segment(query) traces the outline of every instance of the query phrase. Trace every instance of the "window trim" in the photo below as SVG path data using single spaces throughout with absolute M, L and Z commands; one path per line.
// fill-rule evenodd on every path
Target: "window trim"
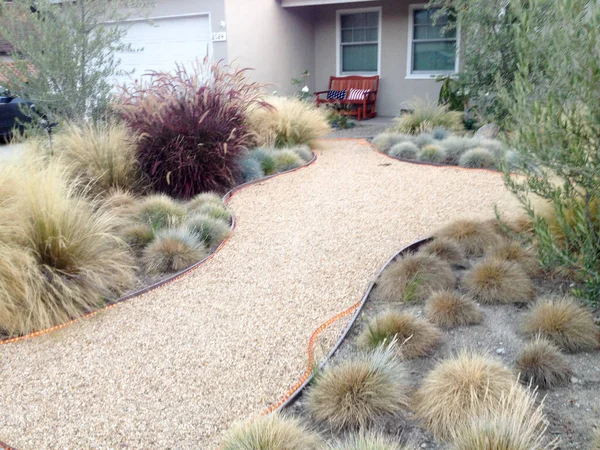
M 336 10 L 336 76 L 371 76 L 380 75 L 381 69 L 382 41 L 382 6 L 374 7 Z M 342 54 L 341 49 L 342 45 L 341 38 L 341 16 L 347 14 L 364 13 L 367 12 L 378 12 L 378 36 L 377 49 L 378 53 L 377 58 L 377 71 L 373 72 L 342 72 Z
M 447 75 L 455 75 L 458 73 L 460 64 L 460 23 L 457 23 L 456 28 L 456 48 L 455 65 L 452 71 L 415 72 L 412 71 L 413 64 L 414 12 L 417 10 L 423 10 L 427 9 L 428 4 L 422 3 L 424 4 L 410 4 L 408 18 L 407 60 L 406 75 L 405 79 L 432 79 L 433 77 Z

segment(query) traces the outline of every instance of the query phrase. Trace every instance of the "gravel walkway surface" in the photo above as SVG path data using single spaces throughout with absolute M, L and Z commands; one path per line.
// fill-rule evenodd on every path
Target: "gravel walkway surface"
M 298 379 L 306 367 L 306 343 L 314 329 L 330 317 L 358 301 L 378 268 L 400 247 L 427 235 L 441 224 L 457 218 L 492 218 L 492 205 L 497 202 L 502 211 L 516 204 L 504 187 L 500 174 L 416 165 L 390 160 L 360 141 L 322 141 L 315 165 L 242 190 L 230 203 L 239 224 L 227 245 L 211 260 L 181 280 L 61 330 L 36 338 L 0 346 L 0 440 L 20 449 L 71 448 L 117 449 L 180 448 L 216 449 L 222 432 L 232 421 L 256 414 L 278 400 Z M 319 345 L 324 352 L 338 336 L 329 331 Z

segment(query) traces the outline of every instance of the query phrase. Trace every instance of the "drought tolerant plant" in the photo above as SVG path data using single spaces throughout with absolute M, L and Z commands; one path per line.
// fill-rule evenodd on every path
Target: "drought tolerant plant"
M 412 359 L 421 357 L 434 351 L 440 343 L 442 336 L 440 331 L 426 320 L 405 312 L 388 311 L 379 314 L 367 323 L 356 340 L 363 349 L 371 349 L 396 340 L 397 344 L 395 348 L 403 359 Z
M 251 108 L 249 112 L 248 125 L 255 135 L 255 145 L 262 146 L 287 147 L 304 144 L 311 145 L 318 139 L 328 133 L 331 129 L 327 121 L 326 113 L 312 104 L 295 98 L 277 97 L 271 97 L 266 100 L 268 104 L 264 106 Z
M 111 189 L 105 193 L 107 194 L 100 199 L 102 203 L 101 207 L 110 211 L 111 211 L 120 217 L 127 218 L 131 217 L 135 213 L 137 198 L 129 191 L 118 189 Z
M 595 325 L 592 313 L 586 308 L 577 304 L 574 300 L 566 298 L 552 300 L 546 299 L 538 300 L 523 319 L 522 330 L 527 335 L 540 335 L 550 340 L 566 352 L 592 351 L 599 346 L 599 327 Z
M 521 387 L 515 382 L 509 391 L 502 394 L 496 407 L 471 418 L 460 424 L 453 432 L 452 442 L 450 446 L 450 450 L 549 450 L 556 449 L 556 440 L 547 443 L 544 434 L 547 428 L 547 422 L 543 413 L 543 403 L 536 405 L 537 394 Z
M 138 221 L 142 223 L 150 226 L 155 230 L 165 228 L 179 224 L 186 215 L 186 211 L 185 207 L 167 195 L 161 194 L 157 195 L 149 195 L 139 202 L 135 216 Z
M 423 147 L 419 153 L 418 158 L 420 161 L 432 163 L 441 163 L 445 161 L 446 156 L 441 147 L 434 144 L 430 144 Z
M 74 184 L 68 184 L 66 170 L 55 163 L 22 162 L 18 165 L 12 165 L 0 168 L 0 184 L 5 194 L 0 206 L 0 216 L 9 216 L 12 223 L 0 229 L 0 244 L 3 257 L 0 266 L 0 330 L 7 335 L 23 334 L 64 323 L 100 306 L 108 299 L 117 297 L 133 285 L 135 264 L 127 246 L 114 232 L 121 226 L 121 219 L 99 207 L 97 200 L 92 200 Z
M 247 125 L 247 115 L 250 110 L 264 104 L 260 97 L 260 85 L 250 82 L 245 71 L 217 63 L 211 65 L 206 59 L 203 64 L 196 62 L 190 71 L 179 65 L 174 72 L 153 73 L 144 81 L 123 88 L 115 108 L 129 127 L 141 136 L 138 142 L 137 155 L 141 170 L 146 176 L 154 189 L 178 198 L 190 198 L 199 193 L 212 190 L 223 191 L 233 186 L 240 175 L 239 159 L 251 141 L 251 131 Z
M 437 439 L 447 440 L 451 438 L 456 428 L 477 416 L 494 410 L 514 385 L 515 379 L 511 372 L 499 362 L 482 355 L 463 352 L 455 357 L 442 361 L 430 372 L 426 375 L 421 386 L 415 395 L 415 412 L 427 429 L 431 431 Z
M 500 304 L 519 303 L 531 301 L 534 297 L 535 291 L 532 281 L 522 267 L 516 263 L 492 257 L 487 257 L 477 263 L 465 274 L 461 280 L 462 284 L 469 294 L 481 302 L 487 304 Z
M 214 192 L 205 192 L 195 196 L 185 204 L 188 211 L 193 211 L 206 204 L 215 204 L 221 206 L 223 205 L 223 201 L 221 196 Z
M 13 95 L 29 99 L 35 103 L 36 111 L 53 121 L 63 119 L 79 121 L 86 117 L 103 118 L 111 103 L 112 78 L 121 72 L 119 54 L 133 50 L 131 45 L 123 42 L 128 30 L 127 24 L 124 19 L 143 16 L 154 2 L 143 0 L 113 0 L 109 9 L 104 0 L 82 0 L 75 2 L 37 1 L 34 5 L 28 0 L 14 0 L 2 3 L 0 15 L 0 36 L 13 45 L 12 58 L 17 70 L 11 70 L 10 65 L 0 64 L 0 78 Z
M 439 258 L 455 266 L 461 266 L 465 264 L 465 256 L 463 251 L 459 245 L 453 240 L 446 238 L 436 238 L 419 249 L 419 253 L 431 255 Z
M 451 133 L 448 129 L 441 127 L 437 127 L 432 130 L 432 135 L 433 139 L 440 141 L 445 139 L 451 135 Z
M 400 258 L 390 264 L 377 281 L 377 295 L 384 300 L 395 302 L 406 302 L 425 299 L 432 292 L 437 290 L 453 288 L 456 281 L 455 275 L 447 262 L 430 255 L 412 254 Z
M 413 142 L 414 138 L 415 137 L 404 134 L 388 132 L 383 132 L 385 133 L 381 133 L 374 138 L 372 142 L 375 147 L 384 153 L 388 153 L 392 147 L 393 147 L 397 144 L 408 142 Z
M 184 224 L 190 231 L 196 235 L 198 240 L 202 242 L 210 249 L 214 248 L 227 238 L 231 231 L 231 227 L 224 221 L 205 214 L 195 214 L 186 220 Z
M 408 141 L 396 144 L 388 151 L 389 156 L 400 158 L 400 159 L 413 160 L 417 159 L 417 155 L 419 151 L 419 147 L 412 142 Z
M 492 169 L 497 169 L 497 159 L 491 151 L 482 147 L 477 147 L 472 149 L 471 149 L 462 154 L 458 160 L 458 164 L 462 167 L 467 168 Z
M 406 408 L 408 403 L 407 391 L 408 385 L 404 365 L 394 357 L 393 341 L 387 346 L 382 346 L 369 353 L 362 354 L 325 369 L 317 375 L 313 385 L 307 393 L 307 408 L 312 417 L 319 422 L 325 423 L 334 429 L 359 428 L 386 417 L 396 415 Z
M 600 105 L 595 98 L 600 87 L 600 79 L 595 75 L 600 69 L 600 61 L 596 56 L 600 43 L 600 5 L 599 0 L 535 0 L 522 7 L 515 6 L 516 22 L 515 29 L 518 69 L 513 87 L 501 95 L 511 114 L 506 126 L 512 130 L 510 144 L 518 152 L 521 162 L 512 171 L 521 176 L 515 177 L 505 175 L 506 184 L 515 194 L 533 221 L 538 245 L 538 255 L 544 268 L 560 266 L 576 272 L 574 293 L 597 305 L 600 297 L 600 211 L 598 207 L 600 162 L 600 132 Z M 549 201 L 553 208 L 559 232 L 543 217 L 536 213 L 531 203 L 532 196 Z
M 220 448 L 224 450 L 321 450 L 323 446 L 321 439 L 297 419 L 282 416 L 278 414 L 271 414 L 246 423 L 236 423 L 226 433 Z
M 297 145 L 299 146 L 292 147 L 289 149 L 295 152 L 303 161 L 307 162 L 312 160 L 314 156 L 312 151 L 310 147 L 307 145 Z
M 260 162 L 256 159 L 249 153 L 246 153 L 240 160 L 241 175 L 241 179 L 243 183 L 249 182 L 258 179 L 263 178 L 265 175 Z
M 328 450 L 410 450 L 411 446 L 404 446 L 397 442 L 379 433 L 370 433 L 361 432 L 349 435 L 342 440 L 337 440 L 328 446 Z
M 524 383 L 542 389 L 546 389 L 563 385 L 569 382 L 572 373 L 569 362 L 559 348 L 547 339 L 537 335 L 534 340 L 528 342 L 519 354 L 515 364 L 520 376 L 520 380 Z
M 446 156 L 446 161 L 450 164 L 458 164 L 460 158 L 463 154 L 469 150 L 474 148 L 478 146 L 478 141 L 474 139 L 465 137 L 454 136 L 450 136 L 439 144 L 445 152 Z
M 445 238 L 455 241 L 461 248 L 467 257 L 478 257 L 483 256 L 486 251 L 502 242 L 501 238 L 498 234 L 494 232 L 493 228 L 487 223 L 469 220 L 458 220 L 451 223 L 434 233 L 436 238 Z
M 463 128 L 462 113 L 454 111 L 450 111 L 447 106 L 437 104 L 426 100 L 415 100 L 409 103 L 410 112 L 403 114 L 397 118 L 391 130 L 397 132 L 415 135 L 420 133 L 433 131 L 434 128 L 441 127 L 454 131 L 459 131 Z
M 200 206 L 194 211 L 199 214 L 203 214 L 224 222 L 224 223 L 229 224 L 231 223 L 232 215 L 223 203 L 218 204 L 214 203 L 206 203 Z
M 498 246 L 491 249 L 490 256 L 496 258 L 519 264 L 528 275 L 532 276 L 539 272 L 540 269 L 536 254 L 531 248 L 524 247 L 516 241 L 512 240 L 504 242 Z
M 156 233 L 154 240 L 144 249 L 142 259 L 147 272 L 155 274 L 181 271 L 200 261 L 207 256 L 208 252 L 204 245 L 192 231 L 184 227 L 180 227 L 162 230 Z
M 153 229 L 150 225 L 142 223 L 135 223 L 124 227 L 120 230 L 119 235 L 130 247 L 130 248 L 136 252 L 143 250 L 155 237 L 155 233 Z
M 455 291 L 446 290 L 433 293 L 427 300 L 425 306 L 425 312 L 427 319 L 436 325 L 447 329 L 459 326 L 465 326 L 479 324 L 483 321 L 483 315 L 480 309 L 472 299 Z
M 301 166 L 305 163 L 298 154 L 292 150 L 288 149 L 282 149 L 274 152 L 274 156 L 276 167 L 276 172 L 282 172 L 294 169 Z
M 92 192 L 101 194 L 113 189 L 118 189 L 134 191 L 141 189 L 142 185 L 136 154 L 138 138 L 123 123 L 114 122 L 99 122 L 76 125 L 71 123 L 54 136 L 51 151 L 72 169 L 74 175 L 82 182 L 89 184 Z
M 600 426 L 593 432 L 592 441 L 592 450 L 600 450 Z
M 412 141 L 420 148 L 430 144 L 434 144 L 434 139 L 431 133 L 421 133 L 416 136 L 414 136 Z

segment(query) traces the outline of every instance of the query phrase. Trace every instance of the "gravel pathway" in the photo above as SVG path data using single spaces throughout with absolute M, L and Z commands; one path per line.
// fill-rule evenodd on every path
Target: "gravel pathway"
M 416 165 L 394 161 L 379 154 L 360 141 L 322 141 L 316 165 L 245 189 L 229 203 L 239 223 L 230 241 L 213 259 L 181 280 L 57 332 L 0 347 L 0 440 L 22 450 L 49 448 L 139 449 L 158 448 L 191 448 L 216 449 L 221 433 L 232 421 L 257 413 L 278 400 L 297 380 L 305 368 L 307 342 L 313 330 L 325 320 L 358 301 L 378 268 L 400 247 L 430 233 L 441 224 L 460 217 L 492 218 L 492 205 L 497 202 L 502 211 L 516 204 L 504 189 L 500 174 Z M 337 333 L 330 333 L 319 345 L 323 351 L 332 345 Z

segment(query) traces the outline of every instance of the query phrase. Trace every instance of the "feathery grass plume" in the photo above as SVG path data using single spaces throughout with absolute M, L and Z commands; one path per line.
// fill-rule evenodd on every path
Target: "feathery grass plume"
M 390 264 L 377 280 L 377 295 L 384 300 L 395 302 L 404 302 L 425 299 L 432 291 L 453 288 L 456 281 L 455 275 L 448 263 L 434 256 L 419 254 L 412 254 L 399 258 Z
M 157 230 L 180 224 L 186 214 L 186 208 L 170 197 L 164 194 L 157 194 L 148 196 L 140 201 L 137 207 L 136 217 L 139 222 L 150 225 L 155 230 Z
M 276 165 L 276 172 L 282 172 L 297 168 L 303 165 L 305 163 L 302 159 L 297 153 L 292 150 L 286 149 L 283 149 L 275 151 L 274 156 L 275 161 Z
M 410 113 L 406 113 L 395 119 L 395 123 L 392 128 L 395 131 L 410 134 L 415 134 L 425 131 L 431 131 L 437 127 L 442 127 L 454 131 L 458 131 L 464 129 L 462 113 L 449 110 L 447 106 L 438 105 L 437 103 L 420 99 L 409 102 Z
M 372 349 L 395 339 L 399 343 L 395 347 L 403 359 L 411 359 L 418 358 L 430 353 L 437 348 L 441 341 L 442 335 L 440 331 L 428 321 L 424 319 L 405 312 L 387 311 L 377 315 L 374 319 L 370 320 L 359 335 L 357 339 L 358 344 L 364 349 Z
M 15 191 L 3 200 L 0 216 L 9 213 L 16 226 L 2 231 L 0 235 L 3 256 L 0 271 L 0 330 L 9 335 L 24 334 L 60 324 L 101 306 L 107 298 L 116 298 L 135 283 L 135 263 L 125 243 L 114 234 L 121 224 L 121 219 L 100 208 L 97 200 L 90 200 L 87 194 L 69 182 L 65 168 L 53 162 L 47 165 L 28 161 L 20 164 L 0 168 L 0 180 L 9 179 Z M 10 171 L 10 177 L 3 176 L 4 171 Z
M 218 245 L 228 237 L 231 231 L 231 227 L 228 224 L 221 220 L 205 214 L 196 214 L 184 221 L 184 225 L 193 233 L 196 234 L 198 240 L 204 243 L 210 249 L 217 247 Z
M 374 138 L 372 142 L 375 147 L 384 153 L 388 153 L 393 146 L 406 142 L 413 142 L 414 137 L 413 136 L 397 133 L 385 132 L 378 135 Z
M 200 207 L 206 204 L 215 204 L 220 206 L 224 205 L 221 196 L 215 192 L 205 192 L 196 195 L 186 203 L 186 207 L 188 211 L 195 211 Z
M 433 293 L 426 301 L 425 309 L 426 317 L 434 324 L 444 328 L 449 328 L 479 324 L 483 321 L 483 315 L 480 309 L 473 300 L 457 292 L 446 290 Z
M 207 215 L 219 220 L 227 224 L 231 224 L 232 217 L 231 213 L 223 203 L 219 204 L 213 203 L 207 203 L 202 205 L 195 210 L 195 213 L 202 215 Z
M 313 385 L 307 393 L 307 408 L 312 417 L 319 422 L 324 422 L 334 429 L 355 428 L 363 427 L 384 417 L 396 415 L 407 407 L 408 399 L 407 394 L 408 386 L 404 366 L 394 355 L 395 340 L 387 346 L 382 346 L 369 353 L 362 354 L 333 366 L 328 367 L 318 374 Z
M 447 225 L 435 233 L 435 238 L 446 238 L 456 241 L 467 257 L 480 257 L 489 249 L 501 243 L 501 238 L 487 223 L 469 220 L 457 220 Z
M 466 152 L 478 146 L 478 141 L 474 139 L 465 137 L 451 136 L 446 139 L 440 143 L 440 144 L 446 155 L 446 159 L 447 163 L 452 164 L 457 164 L 461 156 Z
M 138 137 L 122 123 L 113 122 L 96 122 L 88 124 L 66 124 L 63 130 L 56 134 L 53 139 L 52 149 L 65 165 L 71 169 L 73 176 L 83 183 L 89 184 L 93 193 L 102 193 L 112 188 L 125 190 L 136 191 L 143 187 L 136 155 Z
M 590 311 L 569 298 L 559 299 L 540 299 L 532 306 L 522 322 L 522 330 L 527 335 L 535 335 L 540 334 L 551 341 L 565 351 L 570 352 L 591 351 L 598 347 L 599 343 L 598 334 L 599 328 L 594 322 L 594 317 Z
M 447 440 L 451 438 L 455 429 L 470 420 L 475 416 L 494 410 L 514 384 L 515 378 L 510 371 L 499 362 L 482 355 L 462 351 L 455 357 L 442 361 L 431 371 L 427 374 L 421 386 L 415 396 L 415 412 L 427 429 L 431 431 L 437 439 Z
M 274 156 L 274 149 L 263 147 L 258 148 L 250 150 L 250 156 L 259 162 L 263 171 L 266 176 L 271 175 L 275 173 L 277 169 L 276 162 Z
M 535 339 L 527 343 L 518 356 L 516 363 L 516 367 L 520 374 L 520 380 L 526 384 L 530 384 L 541 389 L 546 389 L 563 385 L 569 382 L 572 372 L 568 361 L 556 345 L 547 339 L 537 335 Z
M 305 144 L 310 145 L 315 141 L 331 131 L 325 111 L 299 99 L 288 97 L 270 97 L 266 100 L 270 107 L 256 107 L 251 109 L 248 115 L 248 124 L 255 134 L 256 145 L 263 146 L 288 147 Z
M 160 273 L 179 272 L 189 267 L 205 258 L 209 254 L 204 244 L 197 239 L 196 235 L 186 228 L 182 227 L 160 230 L 156 235 L 154 240 L 144 249 L 142 258 L 144 266 L 149 273 Z
M 508 392 L 501 395 L 496 406 L 474 417 L 467 418 L 464 423 L 457 423 L 457 428 L 453 432 L 452 442 L 450 446 L 450 450 L 545 450 L 556 449 L 556 440 L 548 443 L 544 436 L 547 427 L 543 411 L 543 403 L 536 407 L 536 400 L 537 394 L 521 387 L 518 383 L 514 383 Z
M 446 158 L 445 154 L 439 145 L 429 144 L 422 148 L 418 155 L 418 159 L 423 162 L 440 163 L 444 162 Z
M 442 127 L 437 127 L 432 130 L 432 136 L 435 140 L 440 141 L 445 139 L 451 135 L 450 131 Z
M 491 169 L 496 169 L 497 161 L 492 152 L 484 148 L 477 147 L 467 151 L 460 156 L 458 163 L 461 167 L 468 168 Z
M 461 266 L 465 264 L 465 256 L 463 251 L 459 245 L 453 240 L 445 238 L 436 238 L 419 249 L 419 253 L 435 256 L 447 262 L 452 265 Z
M 400 143 L 394 145 L 388 152 L 389 156 L 396 157 L 402 159 L 412 160 L 416 159 L 419 151 L 419 147 L 412 142 L 409 141 Z
M 319 450 L 323 449 L 323 443 L 319 436 L 311 431 L 297 419 L 283 416 L 279 414 L 271 414 L 246 423 L 235 423 L 226 433 L 222 443 L 221 450 Z
M 264 172 L 261 165 L 259 161 L 255 159 L 247 152 L 239 161 L 241 170 L 242 182 L 245 183 L 262 178 L 265 176 Z
M 300 146 L 291 147 L 290 150 L 294 151 L 303 161 L 307 162 L 312 160 L 314 156 L 310 146 L 306 145 L 298 145 Z
M 539 272 L 540 266 L 535 252 L 530 248 L 525 248 L 517 242 L 513 240 L 507 241 L 491 249 L 490 253 L 490 257 L 496 258 L 519 264 L 528 275 L 532 276 Z
M 422 148 L 426 146 L 434 143 L 434 139 L 432 135 L 428 133 L 421 133 L 413 138 L 412 142 L 420 148 Z
M 121 237 L 130 247 L 133 251 L 140 251 L 148 245 L 154 239 L 155 235 L 154 231 L 150 225 L 142 223 L 133 223 L 122 228 L 119 233 Z
M 337 440 L 328 446 L 328 450 L 413 450 L 414 447 L 402 445 L 399 443 L 380 433 L 372 433 L 359 432 L 359 433 L 348 435 L 342 440 Z

